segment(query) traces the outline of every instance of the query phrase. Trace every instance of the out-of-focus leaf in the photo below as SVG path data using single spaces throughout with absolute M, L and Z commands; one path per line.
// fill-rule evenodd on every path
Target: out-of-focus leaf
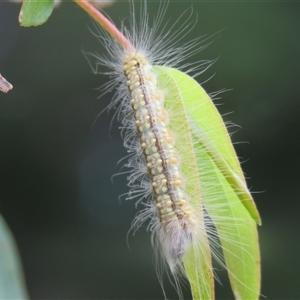
M 28 295 L 26 290 L 24 277 L 18 252 L 15 242 L 11 233 L 7 225 L 0 214 L 0 299 L 28 299 Z
M 51 14 L 54 7 L 55 1 L 53 0 L 23 0 L 23 2 L 20 13 L 19 18 L 20 25 L 26 27 L 33 26 L 37 26 L 42 24 L 45 23 Z

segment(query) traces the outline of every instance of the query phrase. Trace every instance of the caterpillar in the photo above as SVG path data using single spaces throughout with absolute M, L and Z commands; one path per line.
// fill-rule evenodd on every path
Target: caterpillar
M 162 286 L 163 269 L 169 270 L 174 279 L 173 284 L 182 300 L 181 279 L 188 278 L 195 299 L 210 299 L 214 297 L 212 278 L 214 272 L 211 263 L 211 253 L 224 268 L 229 265 L 228 270 L 236 299 L 248 297 L 254 299 L 258 297 L 259 284 L 257 278 L 247 287 L 247 276 L 259 278 L 259 268 L 255 267 L 259 256 L 256 240 L 256 232 L 255 221 L 260 224 L 260 219 L 247 187 L 232 146 L 225 146 L 225 152 L 216 148 L 214 142 L 215 136 L 223 136 L 221 144 L 231 143 L 227 131 L 219 123 L 210 129 L 208 135 L 203 128 L 209 124 L 198 122 L 198 111 L 202 104 L 189 105 L 183 106 L 181 98 L 186 92 L 184 84 L 193 86 L 197 95 L 204 93 L 207 104 L 211 101 L 199 85 L 194 83 L 192 78 L 177 70 L 192 71 L 195 76 L 206 70 L 213 63 L 209 61 L 187 63 L 186 59 L 203 49 L 211 42 L 212 38 L 197 38 L 178 46 L 179 42 L 196 26 L 187 10 L 168 30 L 164 22 L 168 2 L 160 2 L 160 9 L 151 27 L 146 3 L 143 1 L 138 20 L 132 3 L 130 23 L 128 28 L 123 21 L 120 33 L 113 24 L 106 28 L 109 21 L 101 16 L 101 21 L 108 32 L 99 29 L 97 36 L 107 51 L 108 55 L 87 54 L 88 58 L 96 58 L 96 66 L 91 65 L 96 74 L 99 67 L 108 67 L 110 80 L 104 88 L 103 93 L 114 91 L 114 96 L 107 109 L 116 108 L 116 117 L 122 123 L 121 132 L 129 157 L 125 166 L 129 169 L 127 176 L 129 189 L 127 199 L 135 201 L 143 206 L 132 223 L 133 232 L 147 221 L 156 255 L 158 276 Z M 249 263 L 247 268 L 237 270 L 236 263 L 244 264 L 245 257 Z M 218 122 L 222 122 L 215 108 L 209 104 L 209 110 L 213 110 Z M 243 257 L 238 257 L 232 250 L 235 244 Z M 178 77 L 174 86 L 165 81 L 174 77 Z M 239 234 L 246 228 L 250 232 L 248 237 Z M 225 259 L 220 256 L 218 248 L 222 247 Z M 84 0 L 75 0 L 81 7 Z M 228 160 L 223 159 L 224 152 L 228 156 Z M 179 91 L 174 92 L 170 86 Z
M 158 90 L 155 79 L 155 75 L 150 71 L 150 67 L 145 58 L 142 54 L 137 52 L 125 56 L 123 64 L 131 101 L 132 110 L 137 128 L 141 149 L 137 151 L 143 153 L 139 159 L 148 166 L 146 175 L 152 186 L 150 205 L 155 207 L 149 211 L 154 210 L 160 225 L 155 225 L 165 258 L 173 271 L 178 261 L 185 253 L 187 247 L 193 238 L 193 232 L 195 229 L 196 220 L 192 209 L 189 204 L 188 197 L 184 190 L 184 181 L 183 176 L 180 171 L 180 165 L 177 158 L 178 154 L 174 147 L 175 143 L 173 134 L 168 128 L 168 114 L 163 105 L 163 93 Z M 135 171 L 132 175 L 135 183 Z

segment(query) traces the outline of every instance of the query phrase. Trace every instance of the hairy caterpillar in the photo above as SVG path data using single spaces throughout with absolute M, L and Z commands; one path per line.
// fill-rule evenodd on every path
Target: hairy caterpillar
M 198 287 L 192 291 L 195 299 L 212 299 L 214 295 L 211 282 L 207 284 L 213 274 L 210 253 L 225 267 L 225 263 L 216 250 L 220 246 L 219 239 L 222 245 L 226 263 L 230 265 L 230 259 L 243 265 L 246 255 L 252 266 L 257 263 L 258 250 L 248 247 L 247 238 L 252 242 L 256 236 L 254 219 L 260 222 L 242 173 L 239 167 L 232 146 L 219 150 L 214 144 L 215 136 L 221 135 L 225 145 L 229 140 L 228 134 L 224 126 L 213 123 L 207 135 L 205 128 L 210 122 L 199 123 L 198 109 L 204 108 L 201 103 L 190 106 L 187 101 L 183 106 L 181 97 L 190 92 L 183 87 L 193 85 L 196 94 L 200 94 L 204 91 L 193 83 L 193 79 L 178 71 L 174 67 L 193 71 L 195 75 L 206 69 L 212 62 L 206 61 L 195 64 L 184 63 L 185 59 L 204 48 L 203 39 L 195 39 L 183 45 L 175 46 L 194 26 L 185 12 L 168 30 L 163 22 L 167 6 L 164 2 L 152 26 L 149 23 L 146 4 L 144 3 L 137 21 L 133 5 L 129 28 L 122 23 L 121 38 L 114 35 L 114 29 L 108 33 L 100 31 L 98 37 L 108 51 L 108 56 L 89 54 L 97 60 L 95 74 L 99 65 L 109 67 L 111 80 L 106 86 L 104 92 L 117 91 L 109 108 L 117 108 L 116 114 L 122 125 L 124 144 L 130 155 L 126 165 L 129 169 L 127 178 L 130 189 L 127 199 L 133 199 L 144 206 L 133 222 L 133 231 L 149 219 L 149 228 L 152 233 L 152 240 L 158 260 L 158 273 L 162 285 L 162 270 L 166 263 L 174 278 L 174 284 L 181 299 L 180 279 L 187 276 L 191 285 Z M 239 299 L 244 298 L 242 289 L 251 290 L 253 299 L 257 297 L 257 287 L 247 286 L 245 278 L 241 278 L 228 268 L 232 284 L 241 286 L 234 288 L 235 297 Z M 240 257 L 231 252 L 234 244 L 242 248 Z M 251 230 L 249 238 L 238 232 L 250 226 Z M 222 159 L 224 149 L 229 160 Z M 258 275 L 256 267 L 250 276 Z M 197 270 L 197 276 L 192 275 L 191 269 Z M 169 83 L 176 76 L 175 85 Z M 177 23 L 179 28 L 172 33 Z M 246 276 L 248 269 L 241 275 Z M 231 204 L 226 198 L 232 198 Z M 197 293 L 201 289 L 201 298 Z
M 176 264 L 186 252 L 187 246 L 192 242 L 194 234 L 196 222 L 196 217 L 189 203 L 188 197 L 185 191 L 184 179 L 180 169 L 180 164 L 178 160 L 178 154 L 174 148 L 175 142 L 173 134 L 168 127 L 168 114 L 163 105 L 163 93 L 157 88 L 155 76 L 150 70 L 150 66 L 145 58 L 140 52 L 128 54 L 124 59 L 124 71 L 128 87 L 131 100 L 132 110 L 129 114 L 133 114 L 138 133 L 138 142 L 140 142 L 141 148 L 136 150 L 138 159 L 142 164 L 146 165 L 148 170 L 141 176 L 147 176 L 141 186 L 146 186 L 146 192 L 151 194 L 147 209 L 144 213 L 149 214 L 148 209 L 154 216 L 149 215 L 150 218 L 154 218 L 153 228 L 157 233 L 165 258 L 168 263 L 171 270 L 174 271 Z M 134 190 L 136 183 L 136 171 L 129 176 L 129 184 Z M 134 135 L 136 134 L 134 126 L 127 127 Z M 132 151 L 131 144 L 127 148 Z M 147 188 L 148 183 L 152 184 Z

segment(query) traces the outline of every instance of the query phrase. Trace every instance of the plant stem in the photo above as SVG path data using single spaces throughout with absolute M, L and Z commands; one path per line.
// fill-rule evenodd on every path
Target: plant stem
M 129 50 L 134 50 L 133 46 L 122 33 L 118 30 L 114 24 L 99 11 L 87 1 L 85 0 L 73 0 L 83 9 L 95 20 L 122 46 L 126 49 Z

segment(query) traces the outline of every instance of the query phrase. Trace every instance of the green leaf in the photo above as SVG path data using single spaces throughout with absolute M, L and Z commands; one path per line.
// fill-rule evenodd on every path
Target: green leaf
M 42 24 L 45 23 L 51 14 L 54 6 L 55 2 L 54 0 L 23 0 L 23 2 L 20 13 L 19 18 L 20 25 L 26 27 L 33 26 L 37 26 Z
M 9 229 L 1 215 L 0 216 L 0 299 L 27 299 L 29 298 L 25 287 L 25 283 L 21 266 L 20 260 L 15 242 Z
M 192 192 L 191 205 L 197 210 L 202 210 L 202 203 L 217 231 L 222 248 L 224 259 L 219 259 L 220 253 L 214 253 L 217 260 L 227 268 L 233 292 L 236 299 L 258 299 L 260 288 L 260 258 L 257 231 L 255 221 L 260 224 L 260 218 L 250 193 L 247 188 L 244 176 L 222 119 L 210 98 L 196 81 L 187 75 L 175 69 L 155 66 L 154 71 L 158 77 L 157 81 L 160 88 L 166 92 L 164 105 L 170 114 L 170 128 L 176 136 L 176 148 L 182 158 L 183 173 L 187 179 L 187 186 L 200 184 L 200 190 Z M 214 299 L 213 290 L 213 284 L 211 280 L 212 269 L 205 237 L 201 239 L 199 245 L 200 249 L 190 249 L 184 258 L 184 263 L 194 299 Z M 214 229 L 206 228 L 207 235 L 211 240 L 215 240 Z M 216 252 L 215 243 L 210 243 L 212 253 Z M 196 162 L 196 168 L 185 167 Z M 194 253 L 200 253 L 203 257 L 199 257 Z M 193 178 L 198 177 L 198 184 Z
M 218 168 L 211 157 L 201 145 L 194 144 L 198 147 L 197 153 L 198 153 L 197 159 L 199 168 L 203 174 L 209 174 L 209 176 L 205 176 L 201 179 L 202 183 L 202 194 L 204 205 L 217 229 L 225 259 L 225 263 L 228 270 L 233 292 L 236 299 L 258 299 L 260 288 L 260 262 L 256 224 L 243 205 L 235 191 L 229 184 L 226 178 Z M 212 186 L 213 181 L 213 188 L 206 188 Z
M 185 80 L 194 85 L 192 88 L 192 95 L 186 96 L 184 100 L 186 108 L 190 117 L 191 127 L 195 128 L 194 132 L 200 142 L 205 148 L 215 163 L 225 176 L 228 181 L 236 192 L 241 201 L 252 217 L 258 224 L 261 224 L 260 217 L 250 193 L 247 188 L 244 176 L 234 149 L 231 142 L 229 135 L 221 117 L 210 98 L 201 86 L 194 80 L 186 75 L 184 76 Z M 196 106 L 200 109 L 195 109 Z
M 176 79 L 171 73 L 172 69 L 164 67 L 154 67 L 153 70 L 158 76 L 157 80 L 159 88 L 164 91 L 167 87 L 168 92 L 164 98 L 164 105 L 170 115 L 169 129 L 176 135 L 175 147 L 180 155 L 181 166 L 181 170 L 185 178 L 190 178 L 186 182 L 185 190 L 190 197 L 190 203 L 195 207 L 201 206 L 201 186 L 198 175 L 194 176 L 190 176 L 190 174 L 198 174 L 197 162 L 193 147 L 193 140 L 190 128 L 188 117 L 185 110 L 184 103 L 181 98 L 181 94 L 180 87 Z M 197 244 L 189 249 L 184 259 L 185 269 L 191 286 L 194 299 L 214 299 L 214 289 L 213 270 L 208 238 L 205 231 L 203 231 L 201 238 Z M 197 212 L 199 227 L 205 228 L 204 219 L 204 215 L 202 209 L 198 209 Z

